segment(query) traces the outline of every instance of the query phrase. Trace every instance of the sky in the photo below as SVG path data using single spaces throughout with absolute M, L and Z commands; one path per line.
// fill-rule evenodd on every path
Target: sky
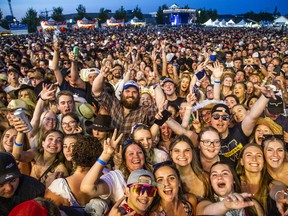
M 287 0 L 81 0 L 18 0 L 11 0 L 12 9 L 15 17 L 19 20 L 24 17 L 28 9 L 31 8 L 35 9 L 39 13 L 47 9 L 48 11 L 53 9 L 53 7 L 63 7 L 63 14 L 77 13 L 76 10 L 79 4 L 84 5 L 87 13 L 94 12 L 99 12 L 100 8 L 110 9 L 113 12 L 123 6 L 127 10 L 133 10 L 137 5 L 141 9 L 142 13 L 156 12 L 159 6 L 166 4 L 168 7 L 175 3 L 182 8 L 187 4 L 190 8 L 199 9 L 216 9 L 219 14 L 231 14 L 235 15 L 251 11 L 256 13 L 265 12 L 273 13 L 276 6 L 278 7 L 278 11 L 283 15 L 288 14 L 288 4 Z M 0 0 L 0 7 L 4 17 L 10 14 L 8 0 Z

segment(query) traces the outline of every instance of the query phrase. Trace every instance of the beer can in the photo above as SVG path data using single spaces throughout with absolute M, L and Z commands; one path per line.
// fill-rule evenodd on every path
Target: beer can
M 27 128 L 27 130 L 23 131 L 23 133 L 27 133 L 31 131 L 32 129 L 32 125 L 31 125 L 29 120 L 24 111 L 22 108 L 20 108 L 14 111 L 14 115 L 15 117 L 20 119 L 26 124 Z
M 73 50 L 74 58 L 76 61 L 78 58 L 80 48 L 78 46 L 74 46 Z

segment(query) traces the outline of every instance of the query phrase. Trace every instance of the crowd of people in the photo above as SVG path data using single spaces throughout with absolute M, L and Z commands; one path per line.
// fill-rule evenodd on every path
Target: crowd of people
M 1 134 L 0 149 L 0 215 L 18 216 L 23 215 L 150 215 L 154 216 L 195 215 L 282 215 L 288 215 L 288 179 L 288 118 L 287 114 L 288 98 L 288 33 L 272 29 L 220 28 L 200 28 L 183 26 L 170 28 L 143 27 L 139 28 L 120 28 L 60 33 L 56 32 L 5 37 L 0 40 L 0 130 Z

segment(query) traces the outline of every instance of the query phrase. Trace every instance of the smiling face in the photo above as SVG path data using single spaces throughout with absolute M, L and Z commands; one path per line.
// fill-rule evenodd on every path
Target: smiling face
M 255 142 L 259 145 L 261 145 L 264 137 L 263 135 L 273 134 L 273 133 L 269 127 L 265 125 L 259 125 L 256 127 L 255 134 Z
M 227 87 L 231 87 L 233 83 L 233 81 L 231 77 L 226 77 L 224 80 L 223 85 Z
M 62 150 L 63 138 L 61 134 L 57 132 L 51 132 L 46 138 L 43 142 L 42 140 L 42 146 L 44 150 L 45 151 L 51 154 L 56 154 L 60 152 Z
M 230 193 L 234 191 L 233 183 L 234 181 L 232 173 L 228 165 L 222 164 L 217 164 L 211 168 L 210 175 L 210 179 L 211 185 L 215 193 L 219 196 L 223 198 L 230 194 Z
M 138 129 L 136 129 L 133 135 L 134 139 L 136 142 L 140 142 L 143 147 L 148 153 L 152 146 L 152 136 L 150 130 L 142 129 L 136 130 Z
M 160 186 L 157 187 L 159 196 L 164 200 L 168 202 L 170 202 L 174 200 L 178 197 L 178 193 L 180 185 L 180 181 L 175 170 L 168 166 L 164 166 L 162 167 L 161 167 L 156 171 L 154 175 L 155 175 L 156 182 L 162 185 L 162 187 Z
M 181 91 L 186 92 L 188 90 L 190 83 L 190 82 L 189 78 L 184 78 L 181 80 L 180 87 Z
M 200 145 L 199 145 L 201 157 L 204 157 L 211 160 L 211 159 L 216 158 L 220 150 L 221 146 L 221 145 L 217 147 L 213 144 L 214 145 L 210 144 L 210 146 L 205 146 L 203 142 L 200 141 Z M 207 131 L 203 133 L 200 140 L 206 141 L 210 141 L 214 142 L 215 141 L 219 141 L 221 140 L 218 134 L 214 131 Z
M 181 166 L 182 167 L 190 165 L 190 164 L 192 160 L 192 150 L 191 146 L 187 143 L 183 141 L 178 142 L 173 148 L 170 153 L 170 155 L 173 161 L 177 166 Z
M 52 111 L 48 111 L 44 117 L 43 120 L 43 124 L 42 122 L 45 131 L 52 130 L 50 129 L 55 129 L 56 127 L 57 120 L 56 116 Z
M 264 150 L 265 159 L 267 163 L 267 165 L 274 169 L 280 168 L 283 164 L 285 157 L 285 152 L 283 144 L 279 141 L 275 140 L 271 141 L 266 141 L 266 144 Z
M 231 109 L 231 113 L 235 122 L 239 123 L 242 122 L 245 117 L 247 113 L 246 109 L 241 105 L 237 105 L 235 106 Z
M 62 120 L 61 125 L 64 133 L 67 134 L 73 134 L 76 129 L 78 126 L 78 124 L 76 120 L 70 116 L 65 116 Z
M 211 124 L 211 126 L 215 128 L 221 135 L 222 137 L 222 133 L 225 138 L 228 132 L 229 119 L 229 115 L 225 112 L 225 108 L 221 107 L 216 109 L 223 112 L 216 112 L 212 113 Z M 224 120 L 223 121 L 222 116 L 228 116 L 228 119 Z M 219 114 L 219 119 L 215 119 L 216 116 L 217 118 Z
M 260 148 L 259 148 L 255 146 L 248 146 L 244 151 L 241 159 L 240 160 L 241 165 L 244 166 L 245 172 L 258 173 L 260 173 L 262 170 L 264 166 L 264 160 L 263 153 Z
M 131 144 L 131 145 L 127 147 L 127 149 L 125 153 L 125 158 L 126 166 L 130 172 L 134 171 L 134 170 L 143 168 L 145 162 L 145 158 L 144 153 L 141 148 L 137 145 L 135 144 Z
M 143 194 L 140 194 L 140 195 L 133 191 L 133 186 L 131 187 L 126 187 L 125 193 L 127 197 L 127 203 L 130 208 L 131 208 L 139 214 L 144 215 L 148 208 L 152 203 L 154 197 L 149 197 L 146 190 Z M 147 176 L 140 176 L 140 179 L 149 180 L 151 180 L 151 178 Z M 137 185 L 142 185 L 142 183 L 138 183 Z
M 3 136 L 2 144 L 6 152 L 12 153 L 14 142 L 16 138 L 17 134 L 17 131 L 14 129 L 11 129 L 7 130 L 5 134 Z
M 68 138 L 64 138 L 63 148 L 63 152 L 65 157 L 67 161 L 72 161 L 72 156 L 73 146 L 76 144 L 77 140 L 75 138 L 71 137 L 66 137 Z

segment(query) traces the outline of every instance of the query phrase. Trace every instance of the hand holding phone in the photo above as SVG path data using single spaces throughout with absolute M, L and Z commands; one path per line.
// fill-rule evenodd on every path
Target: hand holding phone
M 168 119 L 172 114 L 172 113 L 165 109 L 165 111 L 164 109 L 161 113 L 163 117 L 162 119 L 155 119 L 154 123 L 160 126 L 162 126 Z

